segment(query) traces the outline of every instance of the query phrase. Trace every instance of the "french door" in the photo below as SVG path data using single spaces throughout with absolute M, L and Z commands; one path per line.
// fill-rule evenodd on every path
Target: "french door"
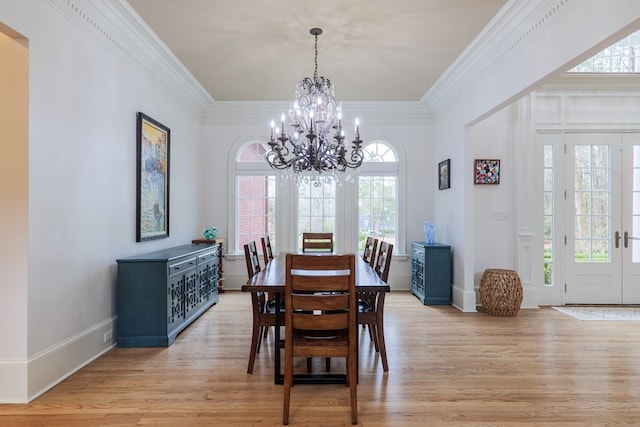
M 640 304 L 640 133 L 567 133 L 565 137 L 566 146 L 565 175 L 566 194 L 565 225 L 565 265 L 566 269 L 565 304 Z

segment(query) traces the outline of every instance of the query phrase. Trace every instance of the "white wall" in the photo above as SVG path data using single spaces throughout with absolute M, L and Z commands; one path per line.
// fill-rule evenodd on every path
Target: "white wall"
M 477 289 L 483 271 L 488 268 L 512 268 L 514 264 L 514 253 L 513 224 L 514 216 L 512 196 L 515 187 L 513 182 L 519 169 L 513 163 L 511 155 L 511 146 L 516 143 L 511 140 L 511 108 L 506 108 L 470 128 L 468 136 L 473 143 L 472 150 L 474 159 L 497 159 L 501 160 L 500 169 L 500 183 L 496 185 L 474 185 L 473 224 L 475 231 L 474 259 L 475 287 Z M 474 163 L 461 166 L 473 169 Z
M 14 349 L 14 354 L 0 349 L 0 401 L 19 402 L 32 399 L 112 346 L 113 339 L 105 341 L 103 334 L 115 328 L 117 309 L 115 305 L 116 259 L 152 250 L 186 243 L 197 236 L 201 187 L 198 171 L 203 103 L 173 81 L 171 66 L 163 66 L 163 50 L 148 52 L 155 41 L 143 28 L 129 39 L 122 33 L 135 31 L 130 22 L 117 22 L 112 14 L 116 8 L 125 20 L 129 13 L 125 5 L 113 2 L 0 0 L 0 21 L 24 35 L 29 40 L 28 169 L 28 190 L 24 167 L 16 172 L 16 180 L 22 198 L 28 194 L 28 271 L 24 260 L 11 264 L 12 258 L 2 258 L 2 272 L 16 271 L 2 280 L 17 278 L 1 287 L 18 286 L 16 302 L 20 314 L 2 322 L 15 332 L 3 339 L 2 349 Z M 136 157 L 136 111 L 145 113 L 171 128 L 170 201 L 170 238 L 142 243 L 135 243 Z M 24 229 L 23 218 L 3 210 L 0 217 L 3 229 Z M 28 370 L 27 384 L 15 384 L 11 372 Z M 19 230 L 16 241 L 26 243 L 27 233 Z M 25 154 L 17 140 L 18 159 Z M 28 303 L 19 307 L 28 293 Z
M 0 324 L 5 325 L 0 331 L 0 359 L 7 362 L 0 365 L 0 378 L 14 384 L 17 394 L 26 395 L 27 370 L 23 362 L 27 356 L 28 220 L 29 216 L 28 189 L 29 182 L 28 133 L 28 47 L 20 35 L 12 32 L 6 28 L 0 28 L 0 141 L 0 193 L 0 218 L 0 258 L 2 265 L 2 279 L 0 283 Z M 11 37 L 4 35 L 2 31 L 9 33 Z

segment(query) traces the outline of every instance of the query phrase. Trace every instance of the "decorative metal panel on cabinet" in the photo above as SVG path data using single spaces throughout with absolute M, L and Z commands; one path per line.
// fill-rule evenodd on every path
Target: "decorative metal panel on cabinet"
M 173 343 L 178 333 L 185 328 L 212 305 L 218 302 L 218 273 L 220 246 L 183 245 L 118 260 L 118 307 L 117 342 L 120 347 L 143 347 L 168 346 Z
M 452 262 L 450 246 L 436 243 L 432 244 L 428 244 L 421 242 L 412 242 L 412 282 L 411 287 L 412 293 L 420 299 L 424 305 L 451 305 Z

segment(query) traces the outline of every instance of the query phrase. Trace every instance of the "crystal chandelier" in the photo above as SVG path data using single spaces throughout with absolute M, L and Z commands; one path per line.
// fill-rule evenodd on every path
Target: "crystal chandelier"
M 295 100 L 289 109 L 290 133 L 285 130 L 285 113 L 281 117 L 281 128 L 276 128 L 274 121 L 271 121 L 270 149 L 265 156 L 271 167 L 282 172 L 285 179 L 296 179 L 299 184 L 301 180 L 312 179 L 318 186 L 322 177 L 326 181 L 340 181 L 339 172 L 346 172 L 350 169 L 354 170 L 361 166 L 363 159 L 362 143 L 359 132 L 359 120 L 355 119 L 355 137 L 351 144 L 349 153 L 345 141 L 346 136 L 342 126 L 342 107 L 335 98 L 333 85 L 329 79 L 318 75 L 318 37 L 323 31 L 319 28 L 312 28 L 309 33 L 315 37 L 315 66 L 313 78 L 307 77 L 297 83 L 295 91 Z M 352 174 L 346 174 L 346 180 L 353 181 Z

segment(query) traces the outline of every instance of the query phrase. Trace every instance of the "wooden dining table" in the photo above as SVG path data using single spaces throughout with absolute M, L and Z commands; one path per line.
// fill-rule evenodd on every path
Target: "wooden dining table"
M 275 295 L 275 307 L 281 307 L 281 301 L 285 288 L 286 266 L 286 253 L 281 253 L 269 262 L 262 271 L 253 276 L 241 288 L 243 292 L 266 292 Z M 386 282 L 382 281 L 373 268 L 360 257 L 356 255 L 356 289 L 361 290 L 379 292 L 390 292 L 390 287 Z M 274 334 L 274 383 L 283 384 L 283 378 L 280 367 L 280 350 L 281 346 L 280 329 L 284 312 L 280 311 L 276 315 L 276 324 Z M 332 382 L 333 377 L 329 375 L 318 376 L 310 375 L 300 375 L 295 383 L 316 382 L 323 379 L 327 382 Z M 322 256 L 326 253 L 311 253 L 303 255 L 312 256 Z

